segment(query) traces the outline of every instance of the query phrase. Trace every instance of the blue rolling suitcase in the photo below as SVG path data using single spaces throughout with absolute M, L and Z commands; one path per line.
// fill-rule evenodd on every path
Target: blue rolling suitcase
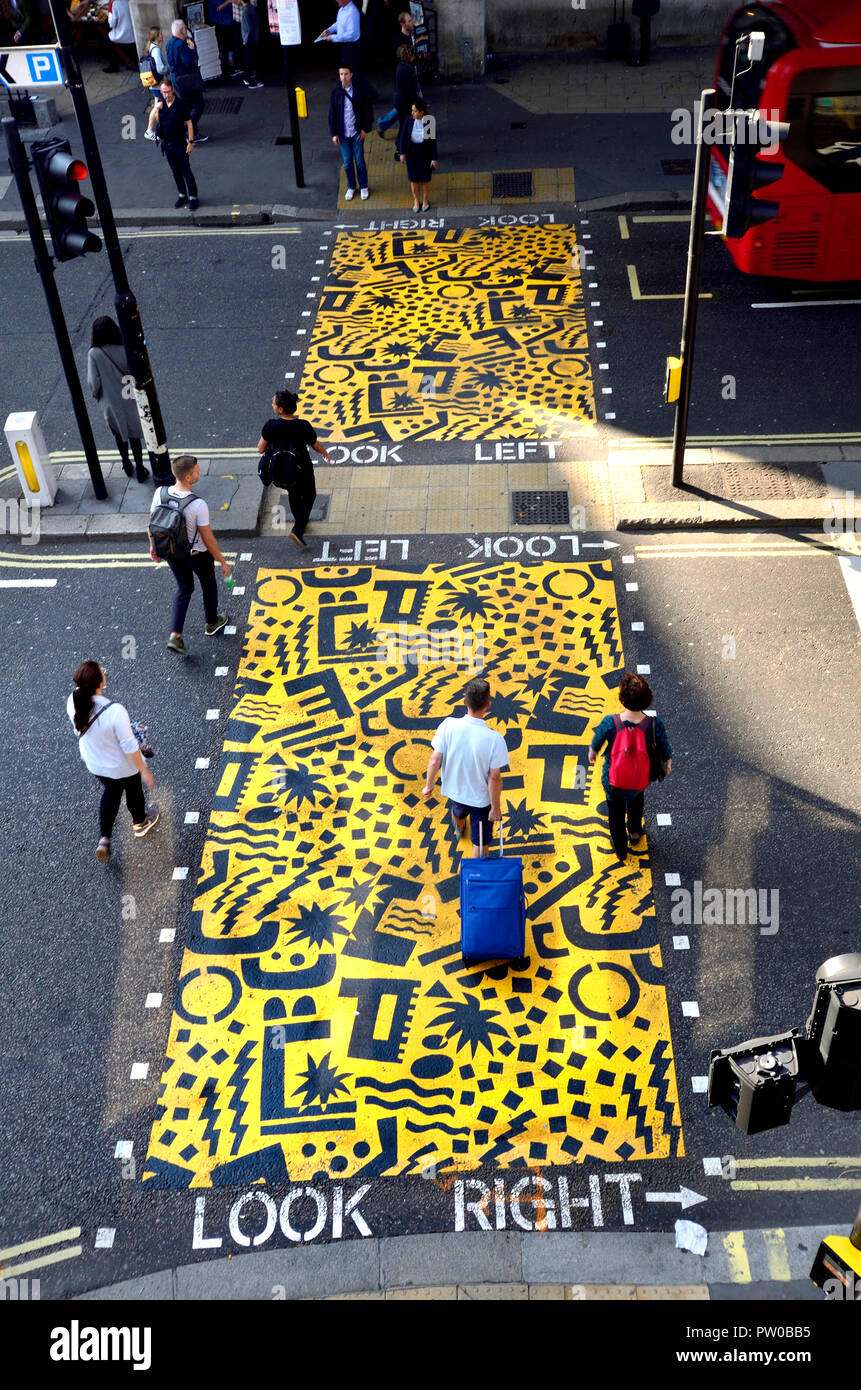
M 518 858 L 503 859 L 503 838 L 501 821 L 499 856 L 463 860 L 460 871 L 461 945 L 464 962 L 519 959 L 525 956 L 525 908 L 522 861 Z

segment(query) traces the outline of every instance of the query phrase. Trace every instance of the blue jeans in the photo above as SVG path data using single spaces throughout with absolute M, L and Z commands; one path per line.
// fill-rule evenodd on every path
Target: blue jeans
M 368 184 L 368 178 L 363 149 L 363 142 L 357 135 L 352 137 L 340 136 L 340 150 L 345 170 L 348 187 L 355 190 L 356 186 L 353 164 L 355 160 L 355 173 L 358 177 L 360 188 L 366 188 Z

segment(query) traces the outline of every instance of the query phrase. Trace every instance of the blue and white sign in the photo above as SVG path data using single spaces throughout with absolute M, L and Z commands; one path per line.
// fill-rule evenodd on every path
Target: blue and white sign
M 0 83 L 8 89 L 16 87 L 53 86 L 63 86 L 65 81 L 57 49 L 48 47 L 19 47 L 12 49 L 0 49 Z

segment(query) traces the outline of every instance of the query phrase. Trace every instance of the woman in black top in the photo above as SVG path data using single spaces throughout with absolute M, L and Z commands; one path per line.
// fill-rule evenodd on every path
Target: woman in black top
M 398 121 L 398 134 L 409 116 L 413 101 L 422 96 L 415 65 L 415 54 L 411 46 L 403 43 L 397 50 L 398 61 L 395 73 L 395 87 L 393 108 L 376 122 L 379 135 L 384 136 L 386 130 Z M 396 152 L 395 159 L 399 158 Z
M 435 136 L 435 119 L 427 115 L 427 102 L 417 97 L 413 102 L 410 116 L 405 120 L 398 137 L 397 146 L 401 162 L 405 162 L 414 199 L 413 212 L 428 210 L 428 191 L 433 169 L 437 168 L 437 144 Z
M 287 458 L 281 461 L 288 467 L 292 456 L 291 480 L 286 485 L 287 496 L 295 523 L 289 537 L 298 547 L 305 548 L 304 534 L 316 495 L 314 472 L 308 452 L 308 445 L 332 464 L 331 458 L 325 448 L 317 442 L 317 435 L 310 423 L 296 416 L 297 398 L 291 391 L 283 390 L 275 393 L 271 404 L 277 418 L 270 419 L 263 427 L 257 449 L 261 455 L 269 448 L 272 457 L 280 450 L 286 452 Z M 279 486 L 277 479 L 270 478 L 274 485 Z

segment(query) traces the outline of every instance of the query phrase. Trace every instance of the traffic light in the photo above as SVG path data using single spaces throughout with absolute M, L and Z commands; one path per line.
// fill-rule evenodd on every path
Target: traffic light
M 816 976 L 816 992 L 813 1009 L 807 1023 L 807 1036 L 820 1064 L 813 1080 L 813 1094 L 818 1102 L 832 1108 L 847 1111 L 861 1109 L 861 954 L 854 953 L 831 958 L 820 967 Z
M 757 191 L 776 182 L 783 176 L 785 164 L 774 161 L 764 162 L 759 157 L 761 151 L 785 140 L 789 130 L 789 124 L 767 120 L 756 111 L 742 112 L 727 111 L 723 115 L 733 128 L 725 197 L 723 235 L 729 238 L 740 238 L 752 227 L 774 219 L 780 211 L 780 203 L 756 197 Z
M 56 259 L 63 262 L 101 249 L 101 240 L 87 226 L 87 218 L 95 213 L 94 203 L 79 192 L 79 184 L 89 176 L 86 165 L 72 155 L 69 141 L 62 139 L 54 138 L 33 144 L 32 155 Z
M 789 1123 L 797 1085 L 803 1073 L 804 1040 L 798 1029 L 792 1029 L 786 1034 L 749 1040 L 732 1048 L 711 1052 L 707 1098 L 710 1107 L 720 1105 L 743 1133 L 753 1134 Z

